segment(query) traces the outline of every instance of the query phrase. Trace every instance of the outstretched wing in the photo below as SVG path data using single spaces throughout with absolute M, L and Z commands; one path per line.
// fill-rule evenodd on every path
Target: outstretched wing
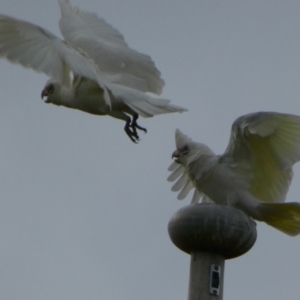
M 14 63 L 18 63 L 24 67 L 30 68 L 38 72 L 42 72 L 66 85 L 71 85 L 70 71 L 77 75 L 87 78 L 96 82 L 105 90 L 104 82 L 99 74 L 97 65 L 80 50 L 68 43 L 60 39 L 50 32 L 42 28 L 31 23 L 15 19 L 4 15 L 0 15 L 0 57 L 3 57 Z M 105 99 L 109 106 L 110 102 L 107 92 Z
M 193 197 L 191 201 L 192 204 L 195 203 L 201 202 L 206 203 L 211 203 L 212 202 L 207 196 L 202 193 L 197 189 L 195 187 L 193 183 L 186 172 L 184 167 L 180 164 L 174 162 L 169 166 L 168 171 L 172 172 L 167 179 L 170 183 L 171 182 L 177 181 L 173 185 L 171 190 L 175 192 L 180 191 L 177 197 L 178 201 L 183 199 L 188 195 L 190 191 L 194 189 L 194 192 Z
M 271 112 L 260 112 L 246 115 L 239 118 L 233 123 L 230 140 L 229 144 L 225 152 L 220 158 L 220 162 L 228 164 L 249 181 L 249 191 L 257 198 L 266 202 L 284 202 L 293 174 L 292 169 L 292 165 L 300 160 L 300 117 L 294 115 Z
M 145 92 L 149 91 L 160 95 L 165 82 L 161 79 L 160 73 L 156 67 L 150 56 L 138 52 L 128 47 L 121 33 L 96 15 L 92 13 L 81 11 L 77 8 L 71 6 L 68 0 L 59 0 L 61 11 L 60 29 L 65 40 L 73 44 L 82 49 L 96 62 L 103 77 L 108 82 L 120 84 Z

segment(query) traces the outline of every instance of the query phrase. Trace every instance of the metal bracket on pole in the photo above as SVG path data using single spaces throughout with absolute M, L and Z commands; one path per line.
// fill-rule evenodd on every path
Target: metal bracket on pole
M 210 294 L 215 295 L 220 295 L 220 289 L 221 271 L 221 267 L 217 265 L 211 265 L 210 280 L 210 286 L 209 290 Z

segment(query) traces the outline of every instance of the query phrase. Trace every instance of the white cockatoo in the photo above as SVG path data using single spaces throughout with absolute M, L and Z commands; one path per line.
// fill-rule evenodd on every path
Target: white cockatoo
M 149 92 L 159 95 L 162 91 L 164 83 L 159 72 L 150 56 L 138 52 L 128 47 L 121 33 L 103 20 L 92 13 L 81 11 L 77 8 L 71 6 L 68 0 L 58 0 L 61 9 L 60 30 L 65 40 L 60 39 L 50 32 L 36 25 L 0 14 L 0 57 L 4 57 L 10 61 L 32 69 L 38 72 L 43 72 L 51 77 L 42 91 L 42 98 L 47 97 L 45 102 L 81 110 L 95 115 L 107 115 L 126 121 L 125 131 L 133 142 L 137 142 L 139 138 L 136 129 L 147 131 L 136 123 L 139 115 L 143 117 L 151 117 L 158 114 L 187 111 L 184 108 L 170 104 L 169 100 L 152 97 L 144 93 Z
M 168 178 L 169 181 L 177 181 L 172 188 L 173 191 L 179 191 L 178 200 L 184 199 L 192 188 L 196 189 L 191 203 L 197 203 L 202 198 L 203 202 L 213 201 L 218 204 L 233 206 L 243 211 L 255 220 L 262 221 L 289 235 L 294 236 L 300 234 L 300 203 L 284 203 L 293 175 L 292 166 L 300 160 L 300 116 L 270 112 L 259 112 L 245 115 L 239 118 L 233 123 L 228 147 L 223 155 L 215 155 L 211 149 L 204 144 L 195 142 L 177 129 L 175 135 L 177 149 L 172 156 L 175 160 L 169 168 L 172 173 Z

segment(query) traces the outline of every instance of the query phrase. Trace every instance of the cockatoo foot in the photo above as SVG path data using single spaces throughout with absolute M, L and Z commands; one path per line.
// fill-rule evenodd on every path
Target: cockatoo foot
M 128 136 L 131 140 L 132 142 L 137 143 L 138 143 L 140 139 L 138 135 L 135 127 L 131 127 L 133 126 L 129 124 L 131 123 L 126 123 L 125 127 L 124 128 L 125 131 Z
M 142 127 L 137 124 L 138 114 L 134 114 L 132 118 L 132 120 L 130 120 L 130 118 L 127 119 L 126 124 L 124 128 L 125 131 L 128 136 L 134 143 L 138 143 L 140 139 L 138 134 L 137 132 L 137 128 L 145 133 L 147 133 L 147 129 Z
M 136 128 L 142 131 L 144 131 L 144 133 L 147 133 L 147 129 L 142 127 L 137 124 L 137 120 L 139 116 L 138 114 L 134 114 L 132 119 L 131 126 L 136 133 Z
M 147 133 L 147 129 L 140 126 L 135 122 L 134 125 L 132 122 L 131 127 L 132 127 L 135 132 L 136 130 L 136 128 L 144 132 L 145 133 Z

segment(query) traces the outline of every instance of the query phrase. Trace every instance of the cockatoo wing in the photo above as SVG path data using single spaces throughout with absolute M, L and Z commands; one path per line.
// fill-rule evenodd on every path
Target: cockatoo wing
M 194 192 L 193 197 L 191 201 L 192 204 L 200 202 L 206 203 L 210 203 L 212 202 L 207 196 L 202 193 L 197 189 L 195 189 L 195 187 L 193 183 L 186 172 L 184 167 L 180 164 L 174 162 L 169 166 L 168 171 L 172 172 L 167 179 L 170 183 L 176 181 L 174 185 L 172 186 L 171 190 L 175 192 L 180 191 L 177 197 L 178 200 L 183 200 L 189 193 L 194 188 Z
M 239 173 L 247 178 L 250 185 L 249 190 L 253 196 L 263 201 L 277 203 L 284 202 L 293 174 L 292 169 L 292 165 L 300 160 L 300 117 L 293 115 L 268 112 L 260 112 L 246 115 L 239 118 L 233 123 L 230 140 L 229 144 L 225 152 L 220 158 L 220 162 L 226 163 L 233 168 Z
M 70 71 L 77 75 L 87 78 L 96 82 L 106 91 L 104 82 L 99 74 L 97 65 L 80 50 L 68 43 L 60 39 L 50 32 L 40 27 L 28 22 L 15 19 L 4 15 L 0 15 L 0 57 L 4 57 L 13 63 L 17 63 L 25 67 L 30 68 L 38 72 L 42 72 L 66 85 L 71 85 Z M 110 105 L 109 93 L 105 92 L 105 102 Z
M 112 103 L 116 110 L 118 107 L 118 103 L 122 103 L 130 108 L 139 115 L 143 117 L 152 117 L 156 115 L 168 113 L 179 112 L 183 112 L 188 110 L 185 108 L 171 104 L 169 100 L 161 98 L 155 98 L 148 95 L 139 91 L 122 85 L 116 84 L 107 83 L 106 86 L 110 90 L 112 97 Z
M 75 45 L 87 53 L 89 57 L 95 61 L 105 81 L 124 85 L 144 92 L 148 91 L 157 94 L 161 94 L 164 82 L 161 78 L 160 73 L 156 67 L 150 56 L 138 52 L 128 47 L 121 33 L 95 14 L 83 11 L 71 6 L 68 0 L 59 0 L 61 11 L 60 29 L 65 40 Z

